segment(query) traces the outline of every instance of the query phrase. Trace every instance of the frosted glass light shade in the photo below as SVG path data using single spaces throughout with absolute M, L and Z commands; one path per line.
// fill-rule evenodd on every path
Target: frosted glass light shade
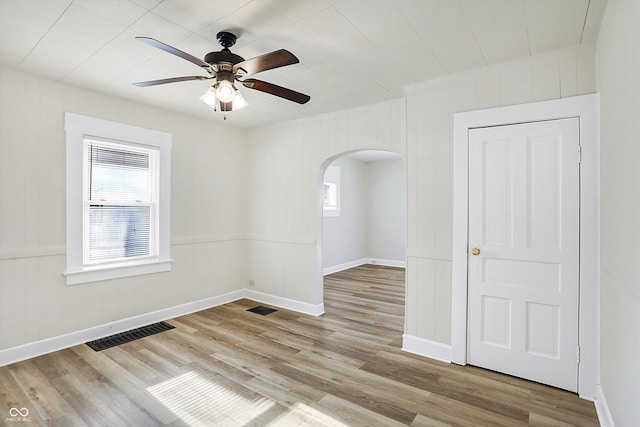
M 246 107 L 248 104 L 242 95 L 240 91 L 236 89 L 235 93 L 235 97 L 233 99 L 232 104 L 233 110 L 237 110 Z
M 236 94 L 236 91 L 232 83 L 226 80 L 222 80 L 217 82 L 214 86 L 216 89 L 216 95 L 218 99 L 222 102 L 227 103 L 233 101 Z
M 234 111 L 246 107 L 248 104 L 242 95 L 242 94 L 233 84 L 223 81 L 215 84 L 208 89 L 199 99 L 208 105 L 216 111 Z M 226 95 L 225 98 L 220 98 L 220 83 L 224 82 L 229 83 L 233 95 L 229 101 L 223 100 L 230 98 Z M 222 91 L 225 96 L 227 88 Z M 228 85 L 222 85 L 226 87 Z
M 203 94 L 203 95 L 198 98 L 211 107 L 215 109 L 217 101 L 216 97 L 216 93 L 212 86 Z

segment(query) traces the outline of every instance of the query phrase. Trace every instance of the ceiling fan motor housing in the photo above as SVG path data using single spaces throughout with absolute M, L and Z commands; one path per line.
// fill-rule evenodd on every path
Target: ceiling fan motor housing
M 226 48 L 221 51 L 211 52 L 206 55 L 204 59 L 205 62 L 212 65 L 217 65 L 219 70 L 224 71 L 231 71 L 234 65 L 244 61 L 244 58 L 231 52 Z

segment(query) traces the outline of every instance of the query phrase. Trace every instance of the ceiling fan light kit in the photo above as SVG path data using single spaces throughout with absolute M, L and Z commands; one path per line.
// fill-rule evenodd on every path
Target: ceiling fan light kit
M 208 72 L 210 76 L 188 76 L 133 83 L 136 87 L 144 87 L 193 80 L 206 80 L 215 79 L 216 81 L 199 99 L 212 107 L 214 111 L 228 112 L 243 108 L 248 105 L 242 94 L 235 86 L 235 82 L 241 83 L 244 87 L 277 96 L 303 105 L 310 100 L 309 96 L 268 82 L 246 77 L 267 70 L 294 64 L 299 62 L 298 58 L 287 50 L 282 49 L 246 60 L 240 56 L 231 52 L 228 48 L 235 44 L 237 38 L 233 33 L 222 31 L 217 34 L 217 40 L 223 48 L 221 51 L 211 52 L 206 55 L 203 61 L 194 56 L 152 38 L 146 37 L 136 37 L 136 39 L 193 63 Z
M 215 111 L 220 111 L 225 112 L 238 110 L 247 106 L 248 104 L 238 89 L 236 89 L 234 85 L 229 83 L 223 85 L 219 82 L 209 88 L 199 99 L 211 107 Z

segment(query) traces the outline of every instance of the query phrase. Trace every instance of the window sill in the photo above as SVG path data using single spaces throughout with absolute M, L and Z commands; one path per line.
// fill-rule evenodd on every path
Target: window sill
M 340 210 L 334 209 L 327 209 L 323 210 L 323 216 L 326 217 L 336 217 L 340 216 Z
M 85 268 L 81 270 L 73 271 L 67 271 L 63 273 L 66 278 L 66 285 L 72 285 L 128 277 L 170 271 L 173 260 L 169 259 L 154 259 L 142 262 Z

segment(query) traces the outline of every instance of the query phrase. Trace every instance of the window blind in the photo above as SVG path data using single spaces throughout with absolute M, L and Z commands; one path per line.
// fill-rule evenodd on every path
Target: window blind
M 141 206 L 89 205 L 89 235 L 87 251 L 87 256 L 89 263 L 101 262 L 126 258 L 150 255 L 149 249 L 150 235 L 150 206 Z
M 87 161 L 85 171 L 85 200 L 84 263 L 90 265 L 152 255 L 151 251 L 153 214 L 152 167 L 152 152 L 134 150 L 115 144 L 87 139 Z
M 123 149 L 119 150 L 98 146 L 93 143 L 89 147 L 89 171 L 88 199 L 93 201 L 106 200 L 136 202 L 149 202 L 151 197 L 150 186 L 149 153 L 144 153 L 129 151 Z

